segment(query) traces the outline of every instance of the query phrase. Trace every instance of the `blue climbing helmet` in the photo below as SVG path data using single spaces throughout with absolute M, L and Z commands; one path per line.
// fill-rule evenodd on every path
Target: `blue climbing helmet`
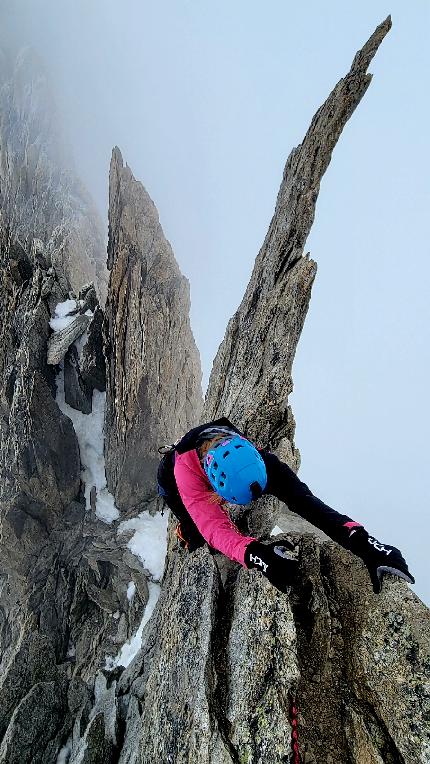
M 260 497 L 267 484 L 267 474 L 265 464 L 261 456 L 255 446 L 243 437 L 239 435 L 231 438 L 224 438 L 208 451 L 204 459 L 204 468 L 207 476 L 215 491 L 223 498 L 230 503 L 237 504 L 246 504 Z

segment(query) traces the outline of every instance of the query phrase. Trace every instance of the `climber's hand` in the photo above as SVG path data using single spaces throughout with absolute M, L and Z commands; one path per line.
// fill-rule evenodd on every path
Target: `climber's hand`
M 374 593 L 380 593 L 382 588 L 382 581 L 384 573 L 389 573 L 405 580 L 409 583 L 415 583 L 415 580 L 409 571 L 407 564 L 400 550 L 395 547 L 385 544 L 383 544 L 370 535 L 361 527 L 350 539 L 349 544 L 349 548 L 364 561 L 369 572 L 373 587 Z
M 375 593 L 380 593 L 382 588 L 382 582 L 384 573 L 389 573 L 403 579 L 412 585 L 416 581 L 409 571 L 407 564 L 399 549 L 386 545 L 382 545 L 386 551 L 376 551 L 367 556 L 364 560 L 370 575 L 373 587 Z M 375 539 L 369 536 L 369 543 L 373 542 L 379 544 Z
M 297 573 L 298 560 L 291 555 L 294 545 L 286 540 L 266 544 L 256 541 L 251 542 L 246 548 L 245 555 L 245 562 L 248 568 L 255 568 L 261 571 L 266 578 L 277 588 L 284 593 L 288 591 Z

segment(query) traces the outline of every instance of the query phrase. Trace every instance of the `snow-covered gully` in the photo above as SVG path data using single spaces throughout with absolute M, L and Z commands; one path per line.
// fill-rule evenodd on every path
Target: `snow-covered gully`
M 144 627 L 151 617 L 160 593 L 160 582 L 163 572 L 167 546 L 167 533 L 168 513 L 151 515 L 149 511 L 144 511 L 135 517 L 119 523 L 120 513 L 115 504 L 114 497 L 107 488 L 104 453 L 104 422 L 106 399 L 106 394 L 94 389 L 93 393 L 91 414 L 85 414 L 66 403 L 64 389 L 64 364 L 61 362 L 57 380 L 57 391 L 56 400 L 62 412 L 72 421 L 79 445 L 82 471 L 81 478 L 85 488 L 86 510 L 92 512 L 91 502 L 95 502 L 95 514 L 103 523 L 115 524 L 118 535 L 128 531 L 134 531 L 127 545 L 130 550 L 140 561 L 144 570 L 151 574 L 148 582 L 149 596 L 140 624 L 135 634 L 121 646 L 116 656 L 106 656 L 105 669 L 112 669 L 118 666 L 128 666 L 140 649 Z M 71 324 L 76 318 L 76 310 L 80 307 L 75 299 L 70 299 L 57 305 L 50 325 L 54 332 L 59 332 Z M 127 588 L 127 599 L 131 604 L 136 590 L 134 581 L 130 581 Z M 86 332 L 74 342 L 79 355 L 81 355 L 86 338 Z M 87 310 L 86 315 L 92 317 L 93 313 Z

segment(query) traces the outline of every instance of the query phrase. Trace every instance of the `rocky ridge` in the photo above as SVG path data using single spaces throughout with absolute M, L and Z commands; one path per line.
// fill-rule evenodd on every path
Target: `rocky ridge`
M 202 407 L 201 374 L 200 359 L 190 327 L 189 316 L 190 302 L 188 282 L 180 272 L 169 244 L 163 234 L 155 206 L 141 183 L 135 180 L 128 166 L 124 167 L 120 150 L 113 150 L 110 173 L 110 187 L 108 265 L 111 272 L 106 312 L 107 396 L 105 444 L 107 481 L 118 507 L 124 510 L 140 506 L 154 495 L 158 462 L 157 445 L 174 442 L 193 422 L 198 423 Z
M 96 513 L 87 511 L 81 478 L 80 445 L 72 421 L 60 408 L 64 370 L 47 364 L 47 344 L 51 332 L 49 324 L 53 304 L 64 298 L 60 284 L 39 267 L 18 287 L 9 270 L 10 259 L 25 252 L 18 243 L 1 242 L 2 280 L 0 286 L 0 299 L 4 312 L 0 358 L 1 383 L 0 458 L 1 483 L 0 502 L 0 579 L 1 583 L 0 628 L 1 658 L 0 698 L 1 737 L 0 762 L 55 762 L 60 745 L 70 732 L 73 719 L 71 707 L 85 716 L 82 705 L 89 707 L 92 694 L 83 679 L 90 681 L 109 653 L 115 655 L 123 642 L 136 630 L 148 597 L 147 579 L 138 562 L 127 548 L 127 537 L 116 539 L 114 531 L 97 517 Z M 130 579 L 136 582 L 136 598 L 130 606 L 125 591 Z M 87 355 L 90 341 L 83 339 L 83 356 Z
M 430 614 L 404 583 L 388 580 L 381 595 L 374 595 L 361 562 L 299 522 L 275 501 L 249 508 L 240 520 L 242 527 L 267 536 L 276 521 L 300 542 L 300 576 L 289 597 L 280 595 L 266 580 L 203 548 L 191 555 L 180 549 L 170 531 L 164 575 L 150 555 L 166 529 L 152 479 L 157 446 L 204 418 L 224 414 L 298 468 L 299 456 L 294 444 L 294 421 L 288 403 L 293 358 L 308 307 L 317 265 L 302 253 L 313 220 L 319 184 L 341 131 L 370 84 L 369 63 L 392 23 L 387 19 L 357 54 L 350 69 L 315 115 L 304 141 L 288 158 L 273 218 L 244 297 L 216 357 L 203 414 L 201 410 L 199 360 L 188 322 L 189 289 L 165 240 L 152 202 L 115 149 L 111 162 L 108 264 L 111 272 L 105 316 L 90 285 L 71 295 L 69 282 L 37 254 L 44 248 L 37 239 L 21 241 L 5 226 L 0 233 L 0 303 L 4 311 L 0 348 L 0 650 L 0 762 L 148 764 L 152 762 L 246 764 L 292 761 L 292 706 L 297 707 L 300 756 L 304 763 L 423 764 L 430 762 L 429 710 Z M 103 460 L 103 416 L 105 420 L 105 464 Z M 263 348 L 258 359 L 252 348 Z
M 45 269 L 52 269 L 64 290 L 72 289 L 77 293 L 86 282 L 94 282 L 103 303 L 106 296 L 107 277 L 102 225 L 94 203 L 74 171 L 72 160 L 64 139 L 47 74 L 41 61 L 33 51 L 27 48 L 17 52 L 0 43 L 0 208 L 2 227 L 12 239 L 19 239 L 27 249 L 33 247 L 33 258 L 38 258 Z
M 153 485 L 143 515 L 129 509 L 125 523 L 119 523 L 119 513 L 108 491 L 102 462 L 105 373 L 100 309 L 93 287 L 84 287 L 76 300 L 62 291 L 63 285 L 39 265 L 34 270 L 31 257 L 19 242 L 6 240 L 0 246 L 2 274 L 0 301 L 4 310 L 0 356 L 1 386 L 0 457 L 0 579 L 1 583 L 0 632 L 2 667 L 0 682 L 1 762 L 55 762 L 65 739 L 76 737 L 77 761 L 86 760 L 87 751 L 111 757 L 117 748 L 115 711 L 110 728 L 94 707 L 99 701 L 102 709 L 112 700 L 116 709 L 115 683 L 109 688 L 101 673 L 94 684 L 99 669 L 115 667 L 115 657 L 142 626 L 157 598 L 162 569 L 145 565 L 130 545 L 143 523 L 150 535 L 166 536 L 166 517 L 159 522 L 158 501 Z M 9 266 L 18 260 L 25 279 Z M 195 404 L 198 412 L 198 388 L 201 379 L 197 376 Z M 153 343 L 152 352 L 158 370 L 159 362 Z M 175 326 L 179 319 L 172 314 L 169 321 Z M 184 426 L 196 423 L 190 419 Z
M 300 751 L 304 762 L 428 762 L 428 708 L 429 612 L 402 582 L 389 582 L 379 600 L 372 592 L 360 562 L 307 528 L 272 500 L 261 509 L 261 503 L 246 516 L 244 528 L 267 535 L 276 521 L 301 533 L 300 580 L 289 598 L 280 598 L 266 581 L 205 550 L 168 556 L 161 597 L 138 656 L 119 680 L 119 697 L 130 695 L 121 762 L 175 761 L 180 762 L 281 762 L 291 760 L 292 703 L 298 707 Z M 287 161 L 275 213 L 241 305 L 230 323 L 214 364 L 202 421 L 225 414 L 259 442 L 267 444 L 297 469 L 299 456 L 293 442 L 294 422 L 287 398 L 292 389 L 291 366 L 310 299 L 316 264 L 302 253 L 314 216 L 320 182 L 340 133 L 371 82 L 368 65 L 391 24 L 389 19 L 378 28 L 354 60 L 350 72 L 341 80 L 316 114 L 304 140 Z

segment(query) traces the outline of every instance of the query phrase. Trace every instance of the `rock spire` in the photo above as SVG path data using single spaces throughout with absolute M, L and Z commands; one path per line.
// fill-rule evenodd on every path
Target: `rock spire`
M 363 564 L 333 543 L 304 532 L 298 523 L 301 544 L 299 581 L 289 597 L 281 597 L 264 579 L 202 549 L 189 556 L 184 552 L 169 555 L 160 601 L 135 662 L 124 672 L 119 685 L 120 697 L 130 697 L 121 763 L 157 760 L 209 764 L 257 764 L 268 761 L 275 764 L 292 760 L 292 703 L 298 710 L 299 749 L 306 764 L 430 762 L 427 676 L 429 661 L 430 614 L 403 582 L 388 582 L 379 598 L 373 594 Z M 301 145 L 292 151 L 286 165 L 273 218 L 240 307 L 231 320 L 213 366 L 202 421 L 225 414 L 259 442 L 267 443 L 297 469 L 299 456 L 293 442 L 294 423 L 287 399 L 292 388 L 291 367 L 309 302 L 317 265 L 302 253 L 313 220 L 321 180 L 343 128 L 371 83 L 367 68 L 392 23 L 388 18 L 356 55 L 349 73 L 339 82 L 315 116 Z M 268 534 L 280 509 L 272 501 L 261 507 L 248 515 L 248 529 L 255 533 Z
M 106 306 L 107 390 L 105 447 L 108 484 L 120 509 L 136 507 L 154 497 L 156 468 L 159 460 L 157 446 L 172 442 L 191 426 L 198 423 L 202 405 L 200 359 L 189 323 L 189 284 L 178 268 L 169 243 L 164 236 L 155 206 L 142 184 L 135 180 L 129 167 L 124 165 L 120 151 L 117 147 L 113 152 L 110 171 L 108 266 L 110 270 L 109 294 Z

